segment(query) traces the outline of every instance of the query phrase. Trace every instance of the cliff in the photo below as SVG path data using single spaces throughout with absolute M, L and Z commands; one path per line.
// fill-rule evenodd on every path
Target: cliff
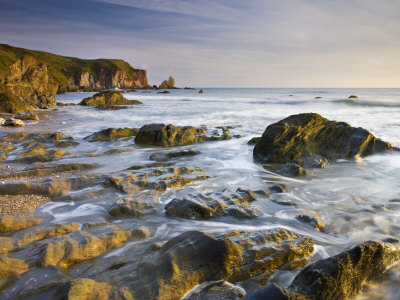
M 58 92 L 61 93 L 69 91 L 77 91 L 79 90 L 92 91 L 99 89 L 109 89 L 118 88 L 122 89 L 141 88 L 149 88 L 146 71 L 145 70 L 135 69 L 126 62 L 122 60 L 112 59 L 99 59 L 89 60 L 63 56 L 45 52 L 19 48 L 4 44 L 0 44 L 0 79 L 9 75 L 10 68 L 15 62 L 28 55 L 34 58 L 39 63 L 46 64 L 49 78 L 59 84 Z

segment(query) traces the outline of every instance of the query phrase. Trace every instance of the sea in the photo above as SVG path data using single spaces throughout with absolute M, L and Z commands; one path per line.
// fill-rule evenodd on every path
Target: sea
M 152 162 L 150 154 L 171 151 L 165 148 L 136 146 L 133 139 L 125 141 L 91 143 L 83 139 L 94 132 L 108 128 L 139 128 L 145 124 L 160 123 L 184 126 L 205 126 L 211 130 L 222 127 L 229 127 L 231 135 L 238 135 L 242 137 L 224 141 L 199 143 L 174 149 L 199 151 L 199 155 L 176 158 L 174 162 L 178 165 L 205 169 L 209 179 L 191 184 L 190 188 L 205 192 L 242 189 L 265 190 L 276 183 L 288 186 L 284 193 L 274 194 L 275 200 L 294 204 L 288 207 L 269 200 L 254 201 L 251 205 L 261 210 L 263 215 L 254 219 L 219 218 L 201 221 L 167 217 L 164 212 L 144 218 L 138 221 L 155 229 L 154 241 L 165 241 L 185 231 L 194 230 L 215 233 L 237 230 L 261 230 L 281 227 L 312 237 L 316 247 L 311 262 L 337 254 L 347 248 L 369 240 L 375 240 L 397 242 L 400 238 L 400 152 L 381 153 L 362 158 L 331 160 L 325 168 L 312 170 L 312 175 L 304 177 L 285 177 L 278 173 L 278 166 L 258 163 L 253 160 L 253 145 L 247 145 L 251 138 L 261 136 L 268 125 L 294 114 L 313 112 L 331 120 L 346 122 L 355 127 L 363 127 L 379 138 L 400 147 L 400 89 L 322 88 L 203 88 L 204 93 L 199 93 L 199 89 L 191 90 L 180 89 L 170 90 L 170 94 L 160 94 L 155 90 L 123 93 L 126 98 L 140 100 L 144 104 L 113 111 L 100 110 L 94 107 L 74 106 L 59 106 L 54 110 L 42 112 L 41 127 L 63 132 L 79 142 L 79 146 L 68 149 L 72 154 L 59 162 L 75 162 L 98 163 L 103 166 L 95 172 L 114 173 L 134 165 Z M 106 214 L 107 199 L 94 197 L 83 201 L 49 202 L 39 207 L 39 213 L 52 216 L 54 222 L 80 222 Z M 400 265 L 395 265 L 355 299 L 400 299 Z M 324 222 L 323 230 L 319 231 L 297 220 L 296 216 L 304 213 L 319 216 Z M 271 281 L 287 287 L 299 270 L 281 270 L 272 276 Z M 94 93 L 69 93 L 56 96 L 58 102 L 77 104 Z M 85 153 L 103 153 L 114 148 L 132 147 L 133 151 L 88 158 Z M 165 191 L 160 197 L 160 205 L 164 205 L 173 199 L 175 194 L 189 187 Z M 122 256 L 129 244 L 108 254 Z M 103 188 L 101 185 L 89 188 L 94 190 Z M 357 95 L 358 99 L 349 99 L 349 95 Z M 78 194 L 86 191 L 74 191 Z

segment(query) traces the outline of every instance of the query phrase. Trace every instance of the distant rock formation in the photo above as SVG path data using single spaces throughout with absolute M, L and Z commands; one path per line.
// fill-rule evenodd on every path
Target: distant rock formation
M 56 105 L 55 95 L 57 91 L 58 86 L 57 82 L 50 78 L 47 67 L 44 63 L 38 63 L 32 56 L 27 55 L 23 56 L 9 67 L 7 74 L 0 74 L 0 110 L 7 112 L 14 113 L 29 111 L 39 108 L 50 108 Z
M 175 81 L 173 77 L 171 76 L 170 75 L 168 81 L 166 80 L 163 81 L 159 87 L 159 89 L 175 89 Z
M 89 106 L 106 107 L 116 105 L 136 105 L 141 104 L 143 103 L 137 100 L 129 100 L 124 98 L 122 94 L 122 92 L 112 91 L 107 91 L 103 92 L 97 93 L 91 97 L 85 98 L 78 105 Z

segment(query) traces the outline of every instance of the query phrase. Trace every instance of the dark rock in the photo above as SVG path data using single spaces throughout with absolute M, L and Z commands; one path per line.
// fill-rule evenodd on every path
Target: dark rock
M 176 197 L 165 206 L 165 211 L 166 215 L 190 219 L 204 219 L 223 216 L 230 216 L 238 218 L 254 218 L 259 216 L 263 213 L 257 209 L 251 209 L 248 204 L 258 198 L 252 191 L 238 189 L 236 193 L 222 192 L 212 192 L 203 194 L 193 189 L 185 189 L 180 197 L 178 192 Z
M 200 88 L 199 93 L 203 93 L 204 92 L 202 88 L 201 90 Z
M 185 296 L 187 300 L 224 300 L 222 299 L 238 300 L 245 296 L 246 294 L 245 290 L 228 282 L 224 281 L 218 281 L 218 282 L 210 284 L 205 287 L 200 291 L 196 293 L 192 293 L 189 297 Z
M 38 115 L 31 112 L 22 112 L 18 113 L 15 117 L 16 119 L 25 120 L 35 120 L 35 121 L 39 120 L 39 119 Z
M 188 87 L 184 87 L 185 90 L 195 90 L 195 88 Z
M 168 94 L 171 92 L 167 91 L 164 91 L 160 92 L 156 92 L 159 94 Z
M 104 91 L 106 92 L 101 92 L 93 95 L 92 97 L 84 98 L 78 105 L 91 106 L 104 107 L 116 105 L 132 105 L 143 104 L 143 103 L 137 100 L 128 100 L 124 98 L 122 92 L 112 91 Z
M 273 283 L 271 283 L 251 293 L 246 295 L 243 299 L 244 300 L 306 300 L 307 298 L 303 295 L 294 292 L 279 286 Z
M 255 137 L 251 138 L 248 142 L 248 145 L 252 145 L 258 143 L 260 141 L 261 137 Z
M 287 186 L 283 184 L 278 184 L 274 185 L 268 188 L 272 192 L 279 193 L 283 193 L 287 188 Z
M 108 128 L 92 134 L 84 138 L 84 139 L 89 141 L 90 142 L 107 141 L 112 141 L 121 138 L 128 138 L 134 136 L 138 133 L 139 129 L 135 128 Z
M 303 294 L 313 299 L 347 299 L 358 294 L 368 282 L 374 279 L 383 273 L 387 268 L 400 259 L 400 248 L 393 245 L 380 242 L 369 241 L 349 249 L 335 256 L 326 259 L 320 260 L 304 268 L 295 278 L 289 288 L 289 289 Z
M 132 197 L 120 199 L 115 202 L 110 208 L 109 212 L 111 216 L 116 216 L 126 215 L 138 218 L 140 217 L 157 213 L 157 209 L 159 194 L 155 193 L 141 193 Z
M 358 96 L 354 95 L 351 95 L 347 98 L 350 99 L 358 99 Z
M 174 89 L 175 87 L 175 81 L 173 77 L 171 76 L 170 75 L 168 81 L 166 80 L 163 81 L 159 87 L 159 89 Z
M 167 161 L 171 159 L 182 157 L 193 156 L 197 155 L 201 152 L 190 150 L 185 150 L 183 151 L 174 152 L 162 153 L 155 153 L 150 156 L 150 159 L 159 162 L 163 162 Z
M 376 152 L 380 152 L 393 148 L 390 144 L 374 137 L 371 133 L 362 128 L 355 128 L 346 123 L 342 122 L 330 121 L 314 113 L 308 113 L 304 114 L 294 115 L 268 126 L 265 130 L 261 139 L 256 145 L 253 151 L 254 157 L 259 160 L 275 163 L 285 163 L 293 160 L 297 160 L 307 156 L 315 154 L 328 159 L 347 158 L 351 158 L 357 155 L 366 156 Z
M 308 237 L 301 236 L 284 229 L 279 229 L 270 231 L 250 232 L 241 231 L 218 235 L 213 235 L 196 231 L 186 232 L 170 240 L 159 249 L 154 251 L 138 265 L 137 274 L 138 281 L 132 288 L 135 297 L 146 299 L 179 299 L 201 282 L 216 280 L 225 280 L 231 282 L 236 282 L 251 278 L 253 279 L 257 276 L 267 280 L 272 273 L 283 266 L 290 269 L 304 265 L 308 260 L 314 249 L 312 240 Z
M 296 219 L 316 229 L 317 230 L 321 230 L 323 227 L 323 222 L 319 216 L 314 216 L 314 217 L 302 214 L 297 216 Z
M 0 80 L 0 110 L 13 113 L 28 111 L 31 111 L 37 108 L 50 108 L 56 105 L 55 95 L 56 95 L 58 84 L 49 77 L 47 67 L 44 63 L 38 63 L 32 56 L 26 55 L 10 66 L 8 73 L 3 81 Z
M 280 174 L 290 176 L 301 176 L 310 175 L 310 171 L 302 167 L 298 164 L 294 163 L 286 163 L 284 167 L 278 171 Z
M 318 96 L 313 99 L 322 99 L 322 97 Z

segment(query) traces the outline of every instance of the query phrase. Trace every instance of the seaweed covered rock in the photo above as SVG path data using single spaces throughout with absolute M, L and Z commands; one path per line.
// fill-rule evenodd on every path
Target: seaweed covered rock
M 253 151 L 254 157 L 261 161 L 276 163 L 285 163 L 294 160 L 301 160 L 310 155 L 317 155 L 321 157 L 329 159 L 346 158 L 351 158 L 358 155 L 364 156 L 391 149 L 392 145 L 377 138 L 365 129 L 352 127 L 348 124 L 343 122 L 330 121 L 315 113 L 306 113 L 290 116 L 276 123 L 269 125 L 264 132 L 260 140 L 256 145 Z
M 10 67 L 8 72 L 2 80 L 0 77 L 0 110 L 13 113 L 29 111 L 39 108 L 50 108 L 56 105 L 55 95 L 56 95 L 58 84 L 49 77 L 46 64 L 39 63 L 31 56 L 25 55 L 13 64 Z
M 298 274 L 289 287 L 289 289 L 303 294 L 312 299 L 347 299 L 359 293 L 368 281 L 372 280 L 380 275 L 391 265 L 400 259 L 400 247 L 381 242 L 369 241 L 349 249 L 335 256 L 315 262 L 306 267 Z
M 108 141 L 112 141 L 121 138 L 128 138 L 134 136 L 138 133 L 139 129 L 135 128 L 129 128 L 125 127 L 127 128 L 108 128 L 94 133 L 84 138 L 84 139 L 90 141 L 88 142 Z
M 138 282 L 131 288 L 139 299 L 179 299 L 195 286 L 202 282 L 216 280 L 226 280 L 232 282 L 236 282 L 261 276 L 264 281 L 269 278 L 270 274 L 282 266 L 292 268 L 304 265 L 313 251 L 313 243 L 310 237 L 301 236 L 284 229 L 278 229 L 270 231 L 246 232 L 246 231 L 215 235 L 194 231 L 186 232 L 170 240 L 138 265 L 137 276 Z
M 208 129 L 202 128 L 196 128 L 192 126 L 183 126 L 183 127 L 171 125 L 159 124 L 149 124 L 141 127 L 135 139 L 136 144 L 144 145 L 148 145 L 169 147 L 187 145 L 199 142 L 210 141 L 214 141 L 227 140 L 233 138 L 227 134 L 222 132 L 222 135 L 217 135 L 208 136 L 204 134 Z
M 88 106 L 93 106 L 104 107 L 116 105 L 134 105 L 141 104 L 143 103 L 137 100 L 129 100 L 124 98 L 122 92 L 112 91 L 106 91 L 104 92 L 100 92 L 95 94 L 91 97 L 85 98 L 79 103 L 79 105 Z

